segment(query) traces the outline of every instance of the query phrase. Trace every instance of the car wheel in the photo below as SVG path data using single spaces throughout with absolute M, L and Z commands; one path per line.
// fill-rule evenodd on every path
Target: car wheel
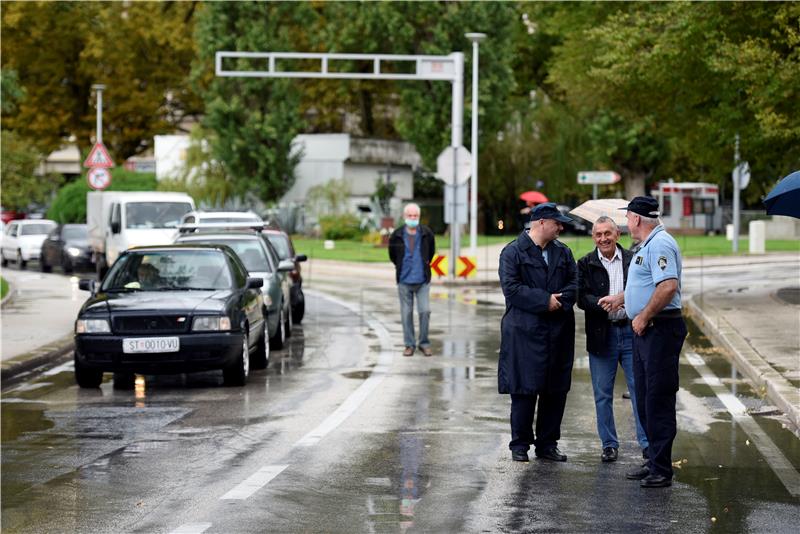
M 292 310 L 290 305 L 286 314 L 285 315 L 285 329 L 286 335 L 285 333 L 286 338 L 291 337 L 293 328 Z
M 292 307 L 292 318 L 294 324 L 300 324 L 304 316 L 305 306 L 304 297 L 301 291 L 295 303 Z
M 281 350 L 284 346 L 286 338 L 284 324 L 285 326 L 284 311 L 282 306 L 280 309 L 280 314 L 278 322 L 277 329 L 274 336 L 270 338 L 269 342 L 272 350 Z
M 130 390 L 134 389 L 135 385 L 135 374 L 130 372 L 113 372 L 113 388 L 117 390 Z
M 44 253 L 40 258 L 39 265 L 40 263 L 40 270 L 43 272 L 48 273 L 52 271 L 52 266 L 50 266 L 46 261 Z
M 61 265 L 63 272 L 68 274 L 73 272 L 73 266 L 72 262 L 66 255 L 62 254 L 61 259 Z
M 77 384 L 82 388 L 98 388 L 102 382 L 103 376 L 103 371 L 89 368 L 82 365 L 78 360 L 76 355 L 74 363 L 74 371 Z
M 16 257 L 17 264 L 20 269 L 24 269 L 27 265 L 27 261 L 24 260 L 22 256 L 21 250 L 18 250 L 17 253 L 17 259 Z
M 251 365 L 253 369 L 264 369 L 268 367 L 270 354 L 270 348 L 268 328 L 268 323 L 266 319 L 266 309 L 264 312 L 264 321 L 262 334 L 260 337 L 257 345 L 255 354 L 251 358 Z
M 245 386 L 249 372 L 249 345 L 247 333 L 243 333 L 243 343 L 240 353 L 231 365 L 223 369 L 224 386 Z

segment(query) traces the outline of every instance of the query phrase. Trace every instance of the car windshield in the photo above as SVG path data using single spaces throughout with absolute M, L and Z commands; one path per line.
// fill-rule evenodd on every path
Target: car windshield
M 266 255 L 266 252 L 257 236 L 251 239 L 237 239 L 215 238 L 211 238 L 203 239 L 202 243 L 221 244 L 226 245 L 233 249 L 244 265 L 249 272 L 273 272 Z
M 135 229 L 176 228 L 183 215 L 193 210 L 191 204 L 183 202 L 135 202 L 126 204 L 126 228 Z
M 289 241 L 287 237 L 281 234 L 266 234 L 269 241 L 273 246 L 278 254 L 279 258 L 282 260 L 288 259 L 292 259 L 289 245 Z
M 231 289 L 232 285 L 232 277 L 224 254 L 217 250 L 166 250 L 156 251 L 131 252 L 121 257 L 112 267 L 102 285 L 101 290 L 109 292 L 138 291 L 201 290 Z
M 53 228 L 53 224 L 47 223 L 39 223 L 35 224 L 29 224 L 21 225 L 20 228 L 19 235 L 45 235 L 49 233 Z
M 88 235 L 88 231 L 86 226 L 65 226 L 62 233 L 64 240 L 83 240 L 87 239 Z

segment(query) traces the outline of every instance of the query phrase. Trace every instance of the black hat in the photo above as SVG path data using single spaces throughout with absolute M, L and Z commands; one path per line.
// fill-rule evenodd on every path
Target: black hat
M 530 220 L 533 221 L 543 219 L 552 219 L 562 223 L 568 223 L 573 221 L 571 219 L 561 214 L 561 213 L 557 208 L 556 204 L 552 202 L 548 202 L 537 205 L 531 212 Z
M 618 209 L 630 211 L 644 217 L 654 218 L 659 216 L 659 207 L 658 202 L 654 197 L 638 196 L 632 199 L 628 206 Z

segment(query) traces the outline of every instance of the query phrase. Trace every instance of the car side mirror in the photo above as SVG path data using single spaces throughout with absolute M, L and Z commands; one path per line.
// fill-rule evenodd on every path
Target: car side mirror
M 121 225 L 119 221 L 113 221 L 110 226 L 112 234 L 116 234 L 120 233 L 121 227 Z
M 252 277 L 248 277 L 246 283 L 246 287 L 249 289 L 254 289 L 263 287 L 263 280 L 262 278 Z
M 307 255 L 303 254 L 301 254 L 295 256 L 295 261 L 298 262 L 304 262 L 308 260 Z
M 293 261 L 289 259 L 285 259 L 280 261 L 278 265 L 278 272 L 290 272 L 295 269 L 295 265 Z
M 80 279 L 78 285 L 80 290 L 89 291 L 94 294 L 96 286 L 96 281 L 92 279 Z

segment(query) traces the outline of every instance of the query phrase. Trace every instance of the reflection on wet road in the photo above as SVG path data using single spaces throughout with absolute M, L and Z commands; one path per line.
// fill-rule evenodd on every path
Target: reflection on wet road
M 794 532 L 800 521 L 800 504 L 787 485 L 763 447 L 765 438 L 787 460 L 795 476 L 800 465 L 800 443 L 783 418 L 694 330 L 690 354 L 697 354 L 722 387 L 743 405 L 753 426 L 745 428 L 686 357 L 682 358 L 678 414 L 679 432 L 674 449 L 676 484 L 670 489 L 647 491 L 624 478 L 624 471 L 639 463 L 629 402 L 621 398 L 625 383 L 619 375 L 614 403 L 621 443 L 619 463 L 601 464 L 583 333 L 578 334 L 573 382 L 562 429 L 561 447 L 570 457 L 566 464 L 511 462 L 507 447 L 509 398 L 497 394 L 496 370 L 500 314 L 496 287 L 440 289 L 431 298 L 434 358 L 403 358 L 395 292 L 385 286 L 322 287 L 334 300 L 309 291 L 306 316 L 285 350 L 274 353 L 268 370 L 254 372 L 246 388 L 223 388 L 218 373 L 137 378 L 134 391 L 115 391 L 109 380 L 97 391 L 78 390 L 69 364 L 2 392 L 2 529 L 11 532 L 506 532 L 555 531 L 562 532 L 666 530 L 694 532 Z

